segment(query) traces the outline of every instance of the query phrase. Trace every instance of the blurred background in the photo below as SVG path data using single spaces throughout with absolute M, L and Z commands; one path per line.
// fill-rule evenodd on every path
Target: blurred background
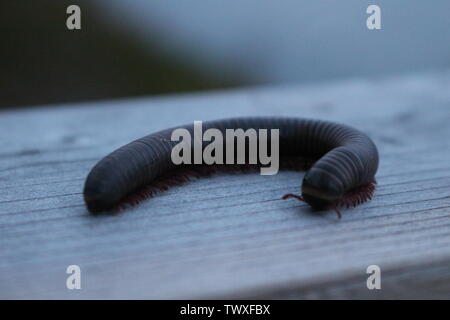
M 445 69 L 450 66 L 450 0 L 397 0 L 393 1 L 369 0 L 189 0 L 70 0 L 1 0 L 0 7 L 1 46 L 0 51 L 0 108 L 27 106 L 66 102 L 183 92 L 266 84 L 306 83 L 354 77 L 371 77 Z M 366 26 L 367 7 L 373 3 L 381 7 L 382 30 L 368 30 Z M 67 30 L 66 25 L 66 9 L 71 3 L 81 7 L 81 30 Z

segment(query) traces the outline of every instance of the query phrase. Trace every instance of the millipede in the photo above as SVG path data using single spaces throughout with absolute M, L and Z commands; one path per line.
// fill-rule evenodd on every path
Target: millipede
M 314 210 L 334 209 L 340 218 L 339 208 L 356 206 L 372 198 L 376 184 L 375 175 L 378 168 L 379 157 L 376 146 L 368 136 L 360 131 L 346 125 L 321 120 L 281 117 L 242 117 L 203 122 L 203 129 L 215 128 L 224 133 L 226 129 L 279 129 L 279 159 L 287 159 L 281 167 L 297 170 L 306 170 L 301 186 L 299 194 L 286 194 L 279 199 L 293 198 L 309 204 Z M 112 152 L 97 163 L 87 176 L 83 193 L 86 206 L 91 213 L 108 212 L 127 204 L 134 204 L 161 191 L 166 190 L 171 186 L 188 182 L 192 177 L 196 178 L 222 170 L 234 170 L 238 167 L 244 170 L 250 166 L 205 165 L 175 165 L 171 160 L 172 148 L 178 143 L 170 139 L 174 129 L 183 128 L 192 133 L 195 125 L 190 124 L 163 130 L 146 136 L 129 143 Z

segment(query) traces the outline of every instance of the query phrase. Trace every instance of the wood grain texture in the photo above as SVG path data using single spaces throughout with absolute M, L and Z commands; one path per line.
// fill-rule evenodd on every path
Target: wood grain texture
M 0 115 L 0 298 L 247 298 L 450 298 L 450 71 L 382 79 L 362 79 L 312 86 L 271 87 L 143 99 L 110 101 L 15 111 L 2 111 Z M 278 200 L 285 192 L 298 192 L 303 173 L 282 172 L 274 176 L 246 175 L 219 175 L 174 188 L 116 216 L 92 216 L 87 213 L 81 194 L 85 177 L 93 165 L 107 153 L 132 140 L 158 130 L 194 121 L 253 115 L 297 116 L 337 121 L 359 128 L 373 139 L 380 151 L 379 184 L 373 200 L 354 209 L 344 211 L 342 220 L 338 221 L 334 213 L 315 214 L 305 205 L 295 201 Z M 382 272 L 382 291 L 369 291 L 366 287 L 366 267 L 372 264 L 380 265 Z M 66 290 L 66 266 L 78 264 L 82 270 L 82 290 Z

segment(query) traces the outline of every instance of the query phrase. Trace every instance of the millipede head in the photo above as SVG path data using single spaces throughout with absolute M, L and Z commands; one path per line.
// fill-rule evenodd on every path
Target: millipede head
M 309 204 L 314 209 L 319 211 L 324 210 L 331 210 L 335 211 L 339 219 L 342 217 L 339 208 L 349 208 L 354 207 L 367 201 L 372 199 L 377 181 L 373 179 L 370 183 L 359 186 L 345 193 L 341 196 L 333 199 L 333 193 L 329 194 L 317 191 L 318 190 L 307 186 L 305 189 L 302 184 L 302 195 L 291 194 L 287 194 L 282 197 L 283 201 L 285 199 L 293 198 Z
M 332 204 L 334 203 L 343 196 L 340 186 L 327 176 L 319 172 L 314 172 L 314 174 L 310 174 L 312 171 L 308 171 L 305 175 L 303 181 L 301 189 L 302 189 L 302 196 L 305 202 L 315 209 L 319 209 L 319 210 L 328 208 Z

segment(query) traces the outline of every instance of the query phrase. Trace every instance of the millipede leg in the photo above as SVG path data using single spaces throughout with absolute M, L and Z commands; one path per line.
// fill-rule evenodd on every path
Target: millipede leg
M 302 196 L 294 194 L 287 194 L 283 195 L 281 199 L 285 200 L 289 198 L 294 198 L 302 202 L 305 202 Z
M 336 208 L 333 208 L 336 213 L 338 217 L 338 219 L 341 219 L 342 216 L 339 210 L 335 207 Z

